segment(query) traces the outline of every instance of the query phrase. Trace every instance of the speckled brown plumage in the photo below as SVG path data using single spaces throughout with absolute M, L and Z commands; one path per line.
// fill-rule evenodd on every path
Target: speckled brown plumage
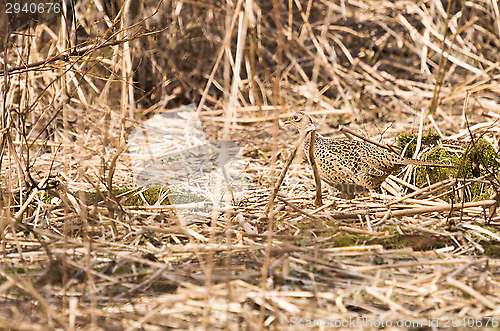
M 381 183 L 386 179 L 388 175 L 406 165 L 436 166 L 449 167 L 455 167 L 455 165 L 445 164 L 437 162 L 421 161 L 402 157 L 390 151 L 369 143 L 362 141 L 346 139 L 336 139 L 326 138 L 317 133 L 314 145 L 314 156 L 317 163 L 319 175 L 327 183 L 344 193 L 351 196 L 357 193 L 363 192 L 367 189 L 378 189 Z M 297 112 L 292 116 L 288 122 L 303 132 L 308 125 L 312 125 L 312 120 L 304 112 Z M 304 149 L 307 156 L 311 138 L 309 133 L 304 142 Z

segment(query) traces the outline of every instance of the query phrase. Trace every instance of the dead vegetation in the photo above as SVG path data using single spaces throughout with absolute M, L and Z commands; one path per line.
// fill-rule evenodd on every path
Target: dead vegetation
M 78 27 L 52 20 L 16 30 L 8 37 L 2 49 L 1 186 L 0 325 L 7 329 L 171 329 L 206 328 L 250 329 L 308 327 L 498 327 L 500 311 L 500 260 L 498 156 L 500 105 L 500 12 L 496 0 L 452 1 L 327 1 L 168 1 L 94 2 L 83 0 L 75 6 Z M 452 153 L 470 153 L 475 156 L 463 164 L 464 175 L 435 181 L 411 168 L 390 176 L 381 191 L 347 201 L 324 189 L 322 207 L 315 206 L 314 179 L 299 150 L 273 200 L 270 195 L 299 134 L 281 123 L 295 110 L 304 110 L 314 117 L 320 133 L 340 138 L 340 124 L 382 143 L 395 145 L 398 133 L 415 133 L 412 157 L 419 157 L 430 149 L 424 139 L 429 131 L 437 135 Z M 192 165 L 209 160 L 223 165 L 224 142 L 231 141 L 241 146 L 242 173 L 246 188 L 236 203 L 226 204 L 202 187 L 189 183 L 182 187 L 139 187 L 134 180 L 133 162 L 138 156 L 127 147 L 129 134 L 156 115 L 195 102 L 205 137 L 196 137 L 210 152 L 190 148 Z M 483 141 L 489 144 L 489 153 L 476 152 Z M 227 187 L 217 181 L 219 195 Z

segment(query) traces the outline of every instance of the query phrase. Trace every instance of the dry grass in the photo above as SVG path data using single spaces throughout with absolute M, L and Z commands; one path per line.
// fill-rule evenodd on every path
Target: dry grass
M 162 2 L 132 1 L 121 8 L 114 0 L 105 3 L 82 0 L 77 4 L 78 30 L 54 20 L 11 34 L 2 53 L 1 190 L 0 326 L 7 329 L 183 329 L 287 329 L 297 326 L 377 327 L 390 324 L 401 328 L 427 326 L 498 326 L 500 313 L 499 184 L 495 168 L 476 160 L 480 174 L 472 179 L 451 179 L 421 188 L 413 186 L 413 169 L 390 176 L 382 191 L 347 201 L 324 191 L 322 208 L 314 206 L 314 180 L 309 166 L 296 157 L 273 200 L 270 195 L 299 134 L 281 123 L 292 112 L 301 108 L 313 116 L 321 133 L 339 137 L 338 126 L 343 124 L 375 141 L 392 144 L 397 133 L 412 132 L 418 135 L 416 155 L 426 150 L 420 139 L 429 130 L 464 142 L 484 138 L 498 150 L 500 134 L 500 12 L 495 0 L 453 1 L 275 1 L 166 1 Z M 155 203 L 160 193 L 135 185 L 131 164 L 136 156 L 126 149 L 128 134 L 148 118 L 188 103 L 196 103 L 207 140 L 236 141 L 241 147 L 248 187 L 242 200 L 231 207 L 192 200 L 171 204 L 172 197 L 164 193 L 165 203 Z M 477 201 L 464 201 L 472 181 L 482 188 Z M 195 207 L 199 217 L 185 221 L 182 211 Z M 443 191 L 455 196 L 446 201 Z

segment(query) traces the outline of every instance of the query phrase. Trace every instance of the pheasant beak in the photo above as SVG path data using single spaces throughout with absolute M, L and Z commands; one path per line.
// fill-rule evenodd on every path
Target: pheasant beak
M 290 120 L 286 120 L 284 123 L 284 125 L 291 125 L 292 123 L 291 124 Z

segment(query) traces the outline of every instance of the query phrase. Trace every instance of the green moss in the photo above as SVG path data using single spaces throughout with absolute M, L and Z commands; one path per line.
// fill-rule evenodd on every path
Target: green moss
M 193 192 L 189 192 L 174 188 L 170 189 L 170 190 L 173 201 L 177 204 L 184 204 L 189 203 L 204 202 L 209 201 L 208 197 L 198 194 L 194 194 Z
M 309 265 L 308 267 L 308 271 L 313 272 L 317 272 L 318 270 L 318 266 L 314 265 Z
M 136 188 L 122 187 L 113 189 L 112 192 L 113 196 L 121 203 L 125 206 L 134 206 L 153 205 L 157 203 L 160 198 L 163 198 L 162 205 L 169 205 L 169 198 L 164 198 L 169 189 L 164 187 L 156 186 L 143 190 L 139 190 Z M 187 203 L 207 201 L 208 199 L 204 196 L 183 191 L 175 188 L 171 188 L 170 193 L 175 203 L 182 204 Z M 101 190 L 99 193 L 94 191 L 92 192 L 87 191 L 83 193 L 85 198 L 89 203 L 98 203 L 102 201 L 102 197 L 109 197 L 109 192 L 106 190 Z M 54 196 L 43 191 L 37 194 L 44 203 L 50 204 Z M 13 197 L 15 202 L 19 203 L 19 194 Z M 79 192 L 75 192 L 76 196 L 79 196 Z
M 52 200 L 55 196 L 54 196 L 50 194 L 46 191 L 42 191 L 38 193 L 38 195 L 44 203 L 49 204 L 50 204 Z
M 398 233 L 385 237 L 374 237 L 367 241 L 367 244 L 374 245 L 376 244 L 381 245 L 386 249 L 400 249 L 410 247 L 415 250 L 429 250 L 443 247 L 452 243 L 451 239 L 446 237 L 427 234 L 422 235 L 418 234 L 403 234 Z
M 301 247 L 305 247 L 307 245 L 306 241 L 305 241 L 302 239 L 298 239 L 295 241 L 295 245 Z
M 416 148 L 417 137 L 415 134 L 407 133 L 402 133 L 397 137 L 396 142 L 398 148 L 405 151 L 404 156 L 410 158 L 412 158 L 415 152 Z M 438 134 L 429 133 L 426 135 L 422 135 L 421 143 L 424 145 L 435 144 L 439 141 L 440 137 Z
M 134 206 L 153 205 L 157 202 L 159 198 L 165 194 L 168 189 L 162 187 L 156 186 L 140 191 L 126 187 L 122 187 L 113 189 L 112 192 L 113 196 L 124 206 Z M 109 192 L 106 190 L 101 190 L 99 193 L 95 192 L 85 192 L 85 198 L 94 203 L 101 202 L 103 196 L 109 198 Z M 163 204 L 169 205 L 168 199 L 164 199 L 162 203 Z
M 304 220 L 296 224 L 297 228 L 299 229 L 301 233 L 306 233 L 310 234 L 310 232 L 314 232 L 318 229 L 329 228 L 332 230 L 324 230 L 316 234 L 321 237 L 326 237 L 331 238 L 339 233 L 336 223 L 332 221 L 318 221 L 314 219 L 306 218 Z
M 467 170 L 471 169 L 471 173 L 467 172 L 466 175 L 472 174 L 472 172 L 477 169 L 479 165 L 483 165 L 488 168 L 499 169 L 500 165 L 497 160 L 498 156 L 498 153 L 496 153 L 495 148 L 489 142 L 484 139 L 477 139 L 469 148 L 465 157 L 466 165 Z M 477 177 L 480 174 L 473 174 Z
M 500 167 L 500 165 L 496 159 L 498 156 L 493 146 L 489 142 L 484 139 L 477 139 L 469 147 L 466 154 L 462 156 L 458 163 L 465 165 L 458 171 L 458 178 L 475 178 L 485 174 L 483 170 L 484 168 L 488 169 L 493 173 L 497 174 Z M 489 190 L 492 185 L 485 183 L 475 183 L 467 187 L 466 193 L 467 201 L 477 201 L 487 199 L 489 198 Z
M 342 234 L 338 236 L 337 236 L 333 242 L 333 247 L 344 247 L 353 246 L 357 243 L 356 242 L 352 235 L 346 234 Z
M 428 185 L 451 178 L 457 178 L 459 173 L 457 168 L 433 167 L 426 167 L 420 166 L 415 168 L 415 176 L 414 185 L 421 187 Z M 460 155 L 456 155 L 451 153 L 444 148 L 440 147 L 435 147 L 429 152 L 425 156 L 426 161 L 435 161 L 439 162 L 460 164 Z
M 483 226 L 484 229 L 491 232 L 495 234 L 499 234 L 500 232 L 498 228 L 491 226 Z
M 482 175 L 482 169 L 486 168 L 494 173 L 498 173 L 500 165 L 497 160 L 498 154 L 493 146 L 486 139 L 475 139 L 473 144 L 466 149 L 466 153 L 462 152 L 449 151 L 448 149 L 438 146 L 434 147 L 431 151 L 425 154 L 424 160 L 458 164 L 460 168 L 416 167 L 414 171 L 413 184 L 421 188 L 428 185 L 451 178 L 466 179 L 476 178 Z M 464 191 L 466 201 L 477 201 L 489 198 L 488 192 L 491 185 L 483 183 L 475 183 L 466 187 Z M 403 133 L 397 139 L 398 148 L 405 149 L 405 157 L 412 157 L 415 151 L 416 145 L 416 135 L 407 133 Z M 438 144 L 439 137 L 433 133 L 422 137 L 422 145 Z M 443 197 L 449 201 L 451 196 Z
M 372 262 L 375 265 L 381 265 L 386 264 L 386 263 L 382 257 L 373 257 Z
M 491 258 L 499 258 L 500 256 L 500 244 L 496 243 L 491 243 L 487 242 L 489 243 L 483 243 L 484 253 L 487 256 Z
M 162 187 L 154 186 L 156 187 L 149 188 L 142 192 L 141 193 L 144 198 L 145 202 L 149 205 L 153 205 L 157 203 L 161 195 L 165 194 L 168 189 L 166 189 Z M 132 202 L 130 201 L 126 201 L 125 204 L 130 203 Z M 168 204 L 168 199 L 163 200 Z
M 371 237 L 371 236 L 360 234 L 349 234 L 345 233 L 343 234 L 339 234 L 333 241 L 333 247 L 345 247 L 359 245 L 363 244 L 368 241 Z

